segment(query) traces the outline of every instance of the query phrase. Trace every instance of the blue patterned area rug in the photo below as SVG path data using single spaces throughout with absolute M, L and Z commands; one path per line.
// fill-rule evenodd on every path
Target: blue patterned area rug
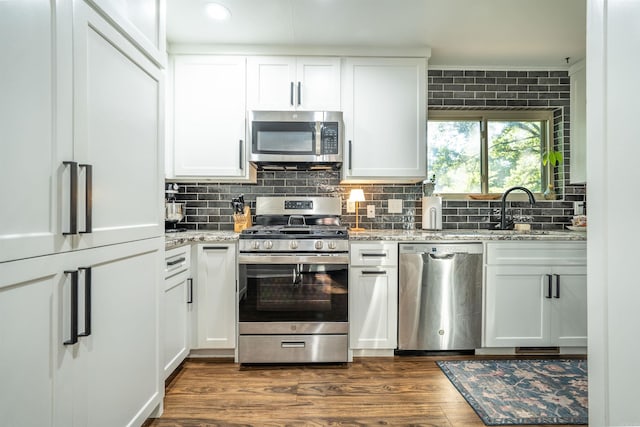
M 477 413 L 486 425 L 569 424 L 588 424 L 587 393 L 587 360 L 555 360 L 484 360 L 462 361 L 437 361 L 438 365 L 453 384 Z

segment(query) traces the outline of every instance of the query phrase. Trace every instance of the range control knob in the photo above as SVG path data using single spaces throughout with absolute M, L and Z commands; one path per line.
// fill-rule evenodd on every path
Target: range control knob
M 328 248 L 332 250 L 336 249 L 337 245 L 335 241 L 329 241 L 328 244 Z
M 259 249 L 260 247 L 260 242 L 258 241 L 252 241 L 251 244 L 251 248 L 254 249 Z
M 292 240 L 291 242 L 290 240 L 289 247 L 290 249 L 294 250 L 298 248 L 298 242 L 294 240 Z
M 268 240 L 264 242 L 264 248 L 267 249 L 272 249 L 273 245 L 273 242 L 269 240 Z
M 316 247 L 314 248 L 319 250 L 323 248 L 323 241 L 319 240 L 316 240 L 314 246 Z

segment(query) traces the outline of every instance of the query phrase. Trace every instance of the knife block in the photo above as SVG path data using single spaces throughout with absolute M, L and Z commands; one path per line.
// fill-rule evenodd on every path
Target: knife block
M 234 224 L 234 232 L 242 232 L 243 230 L 252 226 L 252 222 L 251 213 L 250 207 L 245 206 L 243 214 L 237 213 L 233 214 Z

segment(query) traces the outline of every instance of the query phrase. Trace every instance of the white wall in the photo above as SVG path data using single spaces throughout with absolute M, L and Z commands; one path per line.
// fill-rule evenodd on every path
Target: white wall
M 594 426 L 619 426 L 640 425 L 640 405 L 638 388 L 640 381 L 640 260 L 638 249 L 631 245 L 640 238 L 640 226 L 634 224 L 634 216 L 640 212 L 640 198 L 635 192 L 640 184 L 640 130 L 637 101 L 640 96 L 640 79 L 637 74 L 640 64 L 640 0 L 587 0 L 587 179 L 589 227 L 588 246 L 589 348 L 589 425 Z

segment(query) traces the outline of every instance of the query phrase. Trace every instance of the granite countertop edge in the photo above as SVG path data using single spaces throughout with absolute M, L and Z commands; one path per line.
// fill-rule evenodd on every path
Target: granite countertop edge
M 587 241 L 586 232 L 566 231 L 561 230 L 524 232 L 508 231 L 476 230 L 448 230 L 438 231 L 416 230 L 369 230 L 358 232 L 349 232 L 349 240 L 354 241 L 436 241 L 440 240 L 457 241 Z
M 187 232 L 165 233 L 165 249 L 171 249 L 193 243 L 220 242 L 228 242 L 235 243 L 239 237 L 239 233 L 231 231 L 185 231 Z
M 381 229 L 356 232 L 349 231 L 349 241 L 437 241 L 441 240 L 456 241 L 587 241 L 586 232 L 562 231 L 505 232 L 484 230 L 450 230 L 437 231 L 415 230 L 385 230 Z M 185 231 L 187 232 L 165 233 L 165 249 L 170 249 L 193 243 L 220 242 L 237 242 L 240 234 L 232 231 Z

